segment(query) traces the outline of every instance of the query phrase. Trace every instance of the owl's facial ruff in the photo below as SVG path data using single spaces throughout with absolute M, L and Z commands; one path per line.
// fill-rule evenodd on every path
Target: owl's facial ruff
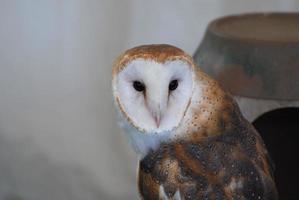
M 128 63 L 118 75 L 114 78 L 114 89 L 117 102 L 122 113 L 132 125 L 142 132 L 147 133 L 158 133 L 172 130 L 178 126 L 183 118 L 190 102 L 193 88 L 193 70 L 187 63 L 182 60 L 175 60 L 167 61 L 163 63 L 159 63 L 155 61 L 139 58 Z

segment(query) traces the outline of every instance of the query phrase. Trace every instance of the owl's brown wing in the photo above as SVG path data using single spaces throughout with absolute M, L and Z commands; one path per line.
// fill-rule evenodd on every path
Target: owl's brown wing
M 168 144 L 164 144 L 156 151 L 151 152 L 140 162 L 139 173 L 139 188 L 141 196 L 146 200 L 163 199 L 173 199 L 174 195 L 179 193 L 182 199 L 190 199 L 194 200 L 199 199 L 246 199 L 250 200 L 257 199 L 271 200 L 278 199 L 273 177 L 269 156 L 260 137 L 253 127 L 249 123 L 245 122 L 226 132 L 217 136 L 209 137 L 203 140 L 195 142 L 181 141 Z M 168 198 L 162 198 L 161 195 L 165 195 Z

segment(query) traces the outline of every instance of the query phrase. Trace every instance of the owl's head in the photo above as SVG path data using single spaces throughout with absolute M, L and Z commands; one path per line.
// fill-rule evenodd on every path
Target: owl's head
M 178 127 L 183 118 L 190 103 L 193 89 L 194 70 L 195 66 L 191 58 L 181 50 L 175 47 L 168 45 L 146 45 L 133 48 L 127 51 L 118 58 L 113 70 L 113 90 L 115 99 L 120 110 L 128 122 L 140 131 L 146 133 L 159 133 L 165 131 L 170 131 Z

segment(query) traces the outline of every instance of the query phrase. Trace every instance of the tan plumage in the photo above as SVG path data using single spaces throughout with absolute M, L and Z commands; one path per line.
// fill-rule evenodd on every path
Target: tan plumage
M 128 50 L 118 58 L 113 69 L 113 84 L 114 96 L 122 118 L 125 124 L 124 128 L 137 151 L 141 154 L 138 177 L 138 184 L 141 197 L 146 200 L 157 199 L 265 199 L 278 199 L 273 178 L 271 163 L 263 142 L 261 138 L 251 124 L 244 119 L 237 105 L 230 95 L 221 88 L 218 83 L 209 77 L 196 66 L 191 57 L 178 48 L 168 45 L 145 45 Z M 121 96 L 123 88 L 119 83 L 121 78 L 119 74 L 133 62 L 141 59 L 140 65 L 145 62 L 150 69 L 152 63 L 160 65 L 156 68 L 162 71 L 171 69 L 167 73 L 172 74 L 171 68 L 179 68 L 175 62 L 179 61 L 188 66 L 181 71 L 187 74 L 181 77 L 184 89 L 190 92 L 176 94 L 170 97 L 172 91 L 168 91 L 168 102 L 164 112 L 174 106 L 175 101 L 184 102 L 173 108 L 178 113 L 169 111 L 169 114 L 158 113 L 166 118 L 157 124 L 156 130 L 154 124 L 147 127 L 140 118 L 141 114 L 134 118 L 135 112 L 139 110 L 131 107 L 134 103 L 123 104 L 122 100 L 129 101 Z M 147 94 L 146 88 L 151 86 L 145 86 L 143 97 L 138 96 L 135 100 L 143 98 L 141 105 L 147 105 L 147 95 L 152 95 L 152 93 Z M 128 77 L 135 76 L 135 69 L 129 72 Z M 156 119 L 156 113 L 144 118 L 150 121 L 151 116 Z M 145 77 L 151 79 L 151 72 Z M 189 79 L 193 80 L 191 84 L 187 84 Z M 146 111 L 152 107 L 144 107 Z M 160 80 L 162 88 L 164 83 Z M 159 74 L 156 79 L 159 81 Z M 138 65 L 139 69 L 143 67 Z M 144 145 L 148 147 L 143 149 Z

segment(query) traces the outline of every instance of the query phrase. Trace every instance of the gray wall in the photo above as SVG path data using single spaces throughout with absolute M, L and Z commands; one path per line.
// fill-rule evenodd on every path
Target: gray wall
M 135 170 L 137 161 L 134 153 L 128 145 L 117 125 L 111 94 L 110 83 L 111 65 L 116 56 L 122 51 L 132 46 L 147 43 L 168 43 L 179 46 L 192 54 L 198 45 L 210 20 L 221 15 L 248 11 L 299 10 L 298 1 L 292 0 L 279 1 L 241 0 L 193 0 L 189 1 L 169 0 L 164 1 L 112 0 L 0 0 L 0 196 L 0 200 L 18 199 L 27 200 L 75 200 L 114 199 L 131 200 L 136 198 Z

